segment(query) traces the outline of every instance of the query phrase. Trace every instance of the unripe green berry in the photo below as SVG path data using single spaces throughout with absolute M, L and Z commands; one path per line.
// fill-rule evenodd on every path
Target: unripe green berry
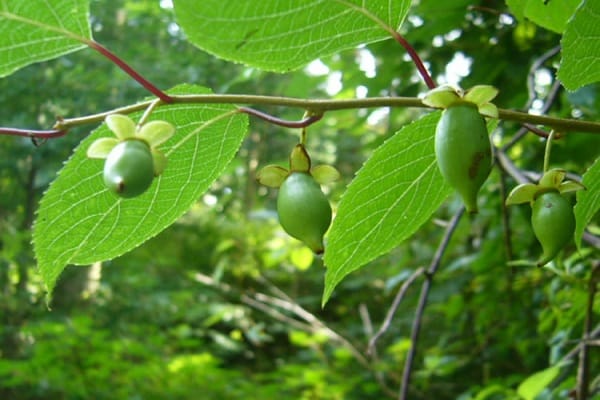
M 533 230 L 535 235 L 542 247 L 542 254 L 540 258 L 537 262 L 538 266 L 543 266 L 554 258 L 558 253 L 573 237 L 575 226 L 575 219 L 572 207 L 568 200 L 557 191 L 551 191 L 539 195 L 532 204 L 532 214 L 531 221 Z
M 439 169 L 445 179 L 461 196 L 468 212 L 477 213 L 477 195 L 479 190 L 491 171 L 492 161 L 492 152 L 485 119 L 480 115 L 476 106 L 469 103 L 458 103 L 444 110 L 436 128 L 435 139 L 435 151 Z
M 280 224 L 288 234 L 302 241 L 317 254 L 324 252 L 323 236 L 329 227 L 332 216 L 331 207 L 326 197 L 313 177 L 307 173 L 299 172 L 294 172 L 287 177 L 280 187 L 277 202 L 277 207 Z
M 134 197 L 139 195 L 146 191 L 151 184 L 154 177 L 154 173 L 153 160 L 150 148 L 143 140 L 131 139 L 118 143 L 110 152 L 107 157 L 105 162 L 103 175 L 105 184 L 109 190 L 121 197 L 128 198 Z

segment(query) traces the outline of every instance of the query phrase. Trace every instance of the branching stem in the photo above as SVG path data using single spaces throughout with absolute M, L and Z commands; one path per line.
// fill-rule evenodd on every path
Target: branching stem
M 425 280 L 422 285 L 418 304 L 411 330 L 411 345 L 406 358 L 398 400 L 407 400 L 411 374 L 419 337 L 422 319 L 427 302 L 429 293 L 433 280 L 435 274 L 440 266 L 442 257 L 449 244 L 451 238 L 465 210 L 462 206 L 449 223 L 442 239 L 438 247 L 430 265 L 424 274 Z
M 234 94 L 202 94 L 200 95 L 174 95 L 169 97 L 169 103 L 190 104 L 240 104 L 297 108 L 305 110 L 309 116 L 299 121 L 286 121 L 263 112 L 246 107 L 240 107 L 240 112 L 244 112 L 278 125 L 290 127 L 305 127 L 319 120 L 326 111 L 387 107 L 399 108 L 403 107 L 430 108 L 422 103 L 418 97 L 375 97 L 359 99 L 343 99 L 339 100 L 321 99 L 306 99 L 287 97 Z M 40 138 L 52 138 L 64 135 L 69 128 L 82 125 L 102 122 L 106 116 L 117 113 L 126 114 L 146 109 L 157 100 L 150 100 L 96 114 L 81 117 L 66 119 L 59 119 L 55 124 L 52 130 L 43 130 L 39 131 L 10 128 L 0 128 L 0 134 Z M 558 118 L 541 115 L 534 115 L 523 112 L 503 109 L 499 109 L 499 119 L 549 126 L 562 132 L 573 131 L 600 134 L 600 123 L 573 119 Z M 161 100 L 157 106 L 164 105 L 165 101 Z
M 343 110 L 367 108 L 392 107 L 401 108 L 401 107 L 430 108 L 422 103 L 418 97 L 373 97 L 361 99 L 343 99 L 339 100 L 319 99 L 306 99 L 286 97 L 234 94 L 202 94 L 200 95 L 174 95 L 170 97 L 173 103 L 190 104 L 237 104 L 286 107 L 304 109 L 311 115 L 315 117 L 321 115 L 325 112 Z M 559 128 L 563 131 L 573 131 L 595 133 L 600 133 L 600 123 L 596 122 L 551 117 L 510 110 L 499 109 L 499 119 L 542 125 Z M 103 121 L 106 116 L 115 113 L 127 114 L 148 108 L 152 100 L 100 113 L 83 117 L 60 120 L 55 124 L 54 129 L 67 129 L 75 126 Z M 258 111 L 254 110 L 252 115 L 258 115 Z

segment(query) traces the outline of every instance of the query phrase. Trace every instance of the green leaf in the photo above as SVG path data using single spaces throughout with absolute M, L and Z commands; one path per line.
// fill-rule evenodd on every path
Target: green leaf
M 538 372 L 530 376 L 519 385 L 516 392 L 525 400 L 534 400 L 544 389 L 550 385 L 552 381 L 556 378 L 560 371 L 561 367 L 559 364 Z
M 545 2 L 544 0 L 530 0 L 526 2 L 524 10 L 524 15 L 533 22 L 538 25 L 549 30 L 559 33 L 563 33 L 569 19 L 582 0 L 550 0 Z
M 434 133 L 436 124 L 440 117 L 440 112 L 434 112 L 403 128 L 376 150 L 371 157 L 359 171 L 342 198 L 330 232 L 324 258 L 327 269 L 323 299 L 323 305 L 327 302 L 337 284 L 347 275 L 379 256 L 389 251 L 414 233 L 437 209 L 452 191 L 442 177 L 437 166 L 434 151 Z
M 230 2 L 219 0 L 175 0 L 174 4 L 177 20 L 191 42 L 200 48 L 221 58 L 268 70 L 283 72 L 298 68 L 319 57 L 324 57 L 361 44 L 390 38 L 389 30 L 394 31 L 400 27 L 410 7 L 411 0 L 297 0 L 288 1 L 272 0 L 245 0 L 233 6 Z
M 162 174 L 154 180 L 152 186 L 141 196 L 130 199 L 119 198 L 105 188 L 102 176 L 103 164 L 102 160 L 91 160 L 86 157 L 86 149 L 99 137 L 113 137 L 105 123 L 82 141 L 41 200 L 33 235 L 33 242 L 40 272 L 50 294 L 55 286 L 56 280 L 67 264 L 84 264 L 111 259 L 131 250 L 163 230 L 177 220 L 220 175 L 236 153 L 245 135 L 247 128 L 247 117 L 237 112 L 235 106 L 227 105 L 174 104 L 162 106 L 153 112 L 150 119 L 168 121 L 177 127 L 175 135 L 160 148 L 168 158 L 168 165 Z M 178 94 L 209 93 L 207 89 L 186 85 L 169 92 Z M 131 115 L 134 120 L 138 120 L 143 111 Z
M 585 228 L 592 220 L 600 208 L 600 159 L 596 159 L 594 163 L 585 173 L 582 178 L 582 182 L 587 190 L 581 190 L 577 192 L 577 202 L 574 208 L 574 212 L 576 220 L 575 238 L 575 242 L 578 248 L 580 248 L 583 234 Z
M 561 41 L 562 53 L 562 59 L 558 73 L 559 78 L 567 89 L 574 90 L 590 83 L 597 82 L 600 78 L 600 47 L 597 39 L 600 35 L 600 2 L 596 1 L 584 1 L 577 10 L 568 24 Z
M 64 0 L 42 1 L 20 0 L 0 0 L 0 77 L 6 76 L 19 69 L 30 64 L 51 59 L 86 47 L 84 42 L 91 39 L 91 33 L 88 19 L 89 5 L 87 0 Z

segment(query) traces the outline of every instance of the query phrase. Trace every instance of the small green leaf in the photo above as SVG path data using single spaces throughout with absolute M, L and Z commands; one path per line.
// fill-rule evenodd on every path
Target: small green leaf
M 113 132 L 115 136 L 121 140 L 128 139 L 134 137 L 136 129 L 136 124 L 129 116 L 118 114 L 111 114 L 105 118 L 105 122 L 109 129 Z
M 361 169 L 348 187 L 339 204 L 337 215 L 331 227 L 324 258 L 327 269 L 323 299 L 323 305 L 327 302 L 336 286 L 350 273 L 358 269 L 370 261 L 392 249 L 419 229 L 430 217 L 453 191 L 442 177 L 437 166 L 434 150 L 434 132 L 441 113 L 434 112 L 404 127 L 377 149 Z
M 319 165 L 312 168 L 310 173 L 318 183 L 323 185 L 331 183 L 336 181 L 340 179 L 340 174 L 338 170 L 334 167 L 330 165 Z
M 600 208 L 600 159 L 596 159 L 593 165 L 586 171 L 582 177 L 582 183 L 588 190 L 577 191 L 577 202 L 574 209 L 576 219 L 575 242 L 578 248 L 581 248 L 582 237 L 586 226 L 594 219 Z
M 258 172 L 257 176 L 257 180 L 263 185 L 270 187 L 277 188 L 281 186 L 281 185 L 289 174 L 288 170 L 280 166 L 276 165 L 269 165 L 264 167 Z
M 94 159 L 105 159 L 113 148 L 119 143 L 119 139 L 108 137 L 98 139 L 91 144 L 87 151 L 87 157 Z
M 143 139 L 149 143 L 151 147 L 157 147 L 168 140 L 174 135 L 175 131 L 175 127 L 171 124 L 165 121 L 155 120 L 156 121 L 151 121 L 143 125 L 137 134 L 137 136 Z
M 91 40 L 91 32 L 88 19 L 89 9 L 89 0 L 55 0 L 51 1 L 11 0 L 1 0 L 0 5 L 0 77 L 6 76 L 23 67 L 33 63 L 52 59 L 86 47 L 85 40 Z
M 531 183 L 525 183 L 517 186 L 510 192 L 505 202 L 507 206 L 525 203 L 529 203 L 533 201 L 536 193 L 539 191 L 538 185 Z
M 535 400 L 538 395 L 546 388 L 550 385 L 560 372 L 561 367 L 559 364 L 538 372 L 530 376 L 519 385 L 516 392 L 525 400 Z

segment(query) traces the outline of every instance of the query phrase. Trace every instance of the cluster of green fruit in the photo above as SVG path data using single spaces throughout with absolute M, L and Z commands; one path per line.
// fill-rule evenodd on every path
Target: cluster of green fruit
M 444 109 L 436 128 L 435 139 L 435 152 L 439 169 L 444 178 L 462 197 L 466 210 L 471 213 L 477 213 L 477 194 L 490 173 L 492 166 L 492 149 L 484 116 L 498 118 L 497 108 L 490 102 L 497 94 L 497 89 L 490 86 L 480 85 L 465 92 L 447 86 L 432 90 L 425 97 L 423 102 L 428 105 Z M 572 239 L 575 228 L 575 219 L 572 206 L 569 201 L 563 194 L 582 189 L 582 184 L 572 181 L 564 181 L 566 174 L 563 170 L 554 169 L 548 171 L 543 175 L 538 184 L 528 183 L 520 185 L 513 189 L 506 200 L 506 205 L 511 205 L 529 202 L 532 208 L 531 222 L 534 233 L 542 248 L 542 254 L 535 264 L 542 266 L 551 261 L 566 244 Z
M 484 116 L 498 118 L 497 108 L 490 102 L 497 94 L 497 90 L 489 86 L 477 86 L 466 92 L 448 87 L 431 90 L 422 101 L 430 106 L 444 109 L 435 131 L 435 152 L 439 169 L 444 178 L 461 196 L 468 212 L 476 214 L 478 192 L 490 173 L 492 166 L 492 148 Z M 332 209 L 320 186 L 339 179 L 339 173 L 334 167 L 327 165 L 311 166 L 311 160 L 303 144 L 298 144 L 291 151 L 288 169 L 272 164 L 261 169 L 256 177 L 261 184 L 278 189 L 277 208 L 280 224 L 289 235 L 302 241 L 318 255 L 324 252 L 323 238 L 331 223 Z M 120 197 L 127 198 L 139 196 L 150 187 L 155 177 L 161 174 L 166 166 L 167 158 L 156 148 L 174 135 L 175 127 L 166 121 L 154 121 L 138 126 L 127 116 L 116 114 L 106 117 L 107 127 L 115 134 L 115 138 L 100 138 L 91 145 L 87 152 L 89 158 L 105 159 L 103 176 L 106 187 Z M 537 263 L 541 266 L 552 260 L 573 236 L 575 221 L 572 206 L 562 194 L 581 189 L 583 185 L 572 181 L 564 181 L 565 171 L 555 169 L 546 172 L 538 184 L 525 184 L 517 186 L 505 201 L 507 205 L 529 202 L 532 208 L 531 222 L 535 234 L 542 247 L 543 253 Z

